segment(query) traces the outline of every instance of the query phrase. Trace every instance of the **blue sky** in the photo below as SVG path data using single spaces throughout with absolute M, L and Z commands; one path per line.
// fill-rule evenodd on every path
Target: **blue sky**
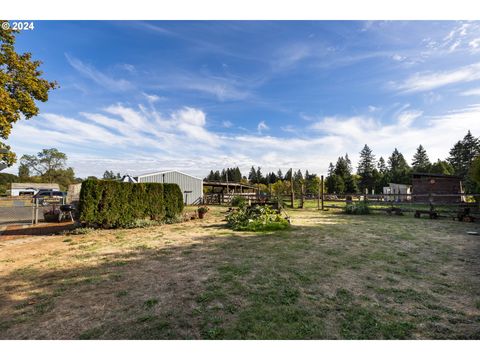
M 101 175 L 107 169 L 130 174 L 173 168 L 204 177 L 210 169 L 237 166 L 246 171 L 252 165 L 259 165 L 265 171 L 295 167 L 325 173 L 329 162 L 348 152 L 355 165 L 362 147 L 367 142 L 377 157 L 387 157 L 396 146 L 409 160 L 420 143 L 426 148 L 432 160 L 446 157 L 451 146 L 469 130 L 480 136 L 480 22 L 426 21 L 387 22 L 329 21 L 278 22 L 196 21 L 74 21 L 66 22 L 36 21 L 34 31 L 24 31 L 17 36 L 17 51 L 32 51 L 34 58 L 42 60 L 45 78 L 58 81 L 60 88 L 52 92 L 48 103 L 39 103 L 41 114 L 35 118 L 17 122 L 8 141 L 19 155 L 36 153 L 43 148 L 56 147 L 67 154 L 78 176 Z M 16 172 L 15 166 L 7 171 Z

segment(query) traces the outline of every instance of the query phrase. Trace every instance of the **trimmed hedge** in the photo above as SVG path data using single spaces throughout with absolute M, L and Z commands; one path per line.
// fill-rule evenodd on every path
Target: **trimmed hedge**
M 169 184 L 165 183 L 167 184 L 163 184 L 164 188 L 164 194 L 168 194 L 168 196 L 164 196 L 165 214 L 166 218 L 175 218 L 177 215 L 182 213 L 184 206 L 183 195 L 181 190 L 177 184 Z
M 116 181 L 96 180 L 87 180 L 82 183 L 80 195 L 79 208 L 80 221 L 89 226 L 108 228 L 125 227 L 132 226 L 136 221 L 145 219 L 159 221 L 174 218 L 181 214 L 183 210 L 183 203 L 182 192 L 177 184 L 145 183 L 124 183 Z

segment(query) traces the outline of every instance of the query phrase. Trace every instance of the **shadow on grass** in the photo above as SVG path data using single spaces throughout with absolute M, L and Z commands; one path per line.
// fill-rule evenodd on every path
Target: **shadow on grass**
M 479 315 L 468 314 L 455 307 L 455 298 L 459 295 L 458 278 L 446 278 L 440 273 L 443 266 L 458 259 L 430 252 L 428 244 L 418 244 L 392 231 L 402 224 L 392 223 L 377 229 L 369 229 L 378 223 L 378 217 L 347 216 L 353 224 L 348 230 L 344 223 L 306 226 L 294 225 L 291 231 L 258 234 L 242 232 L 196 237 L 191 244 L 166 246 L 161 248 L 145 246 L 127 250 L 98 253 L 79 252 L 73 255 L 75 261 L 60 268 L 40 269 L 33 266 L 19 269 L 2 278 L 0 301 L 0 338 L 165 339 L 328 339 L 480 338 Z M 471 257 L 473 253 L 456 253 L 471 261 L 462 263 L 465 267 L 478 269 L 478 257 Z M 208 229 L 228 229 L 223 223 L 201 225 Z M 478 291 L 466 286 L 461 295 L 474 296 Z M 416 283 L 420 284 L 416 290 L 408 288 Z M 361 238 L 368 230 L 371 238 Z M 449 251 L 456 250 L 440 243 Z

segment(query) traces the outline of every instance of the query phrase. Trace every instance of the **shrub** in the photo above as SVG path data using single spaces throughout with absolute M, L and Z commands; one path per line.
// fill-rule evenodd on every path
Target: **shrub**
M 361 201 L 359 202 L 353 203 L 347 203 L 345 208 L 344 210 L 346 214 L 359 215 L 367 215 L 371 213 L 371 210 L 367 201 Z
M 197 209 L 198 213 L 202 213 L 204 214 L 208 212 L 209 210 L 210 209 L 206 206 L 202 206 Z
M 177 184 L 164 184 L 164 194 L 165 214 L 166 218 L 173 218 L 177 217 L 177 215 L 182 213 L 184 206 L 183 199 L 183 195 L 180 189 Z
M 251 207 L 242 206 L 228 214 L 226 219 L 229 226 L 234 230 L 247 231 L 267 231 L 282 230 L 288 228 L 290 225 L 289 221 L 283 217 L 269 206 L 257 206 Z
M 247 203 L 247 202 L 246 198 L 242 196 L 237 195 L 233 197 L 231 201 L 231 206 L 237 207 L 241 206 L 245 206 Z
M 80 221 L 89 226 L 108 228 L 123 227 L 135 227 L 139 220 L 148 220 L 158 222 L 177 217 L 183 210 L 183 201 L 181 191 L 177 184 L 143 183 L 135 184 L 101 180 L 87 180 L 82 183 L 80 195 L 79 207 Z

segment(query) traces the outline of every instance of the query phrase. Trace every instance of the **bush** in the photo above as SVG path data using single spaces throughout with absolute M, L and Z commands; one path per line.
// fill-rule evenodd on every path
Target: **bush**
M 242 196 L 237 195 L 233 197 L 231 201 L 231 206 L 236 207 L 244 206 L 248 203 L 247 202 L 246 198 Z
M 289 221 L 283 217 L 269 206 L 257 206 L 251 207 L 242 206 L 228 214 L 226 219 L 229 226 L 234 230 L 247 231 L 267 231 L 282 230 L 288 228 L 290 225 Z
M 92 179 L 83 182 L 80 194 L 79 207 L 79 220 L 89 226 L 108 228 L 125 227 L 133 227 L 140 220 L 148 220 L 160 222 L 170 218 L 176 218 L 183 210 L 183 201 L 181 191 L 177 184 L 143 183 L 136 184 Z
M 367 215 L 371 213 L 371 210 L 367 201 L 359 201 L 359 202 L 353 203 L 347 203 L 344 211 L 345 211 L 346 214 L 359 215 Z
M 182 192 L 177 184 L 164 184 L 164 194 L 165 214 L 166 218 L 174 219 L 178 215 L 182 213 L 184 207 L 183 196 Z

